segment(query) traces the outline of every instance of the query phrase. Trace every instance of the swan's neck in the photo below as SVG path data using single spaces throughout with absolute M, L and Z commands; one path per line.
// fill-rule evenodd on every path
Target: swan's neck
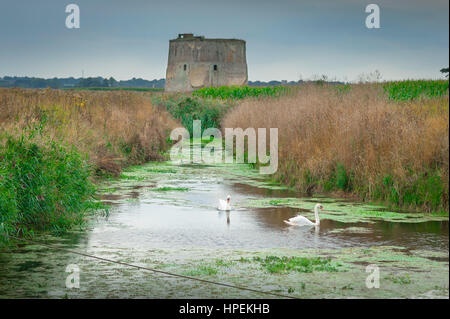
M 315 212 L 315 225 L 320 225 L 319 211 L 318 207 L 315 207 L 314 214 Z

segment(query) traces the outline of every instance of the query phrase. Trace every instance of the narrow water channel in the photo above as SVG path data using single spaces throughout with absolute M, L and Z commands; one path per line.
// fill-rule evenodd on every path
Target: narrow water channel
M 381 207 L 341 199 L 321 197 L 306 198 L 295 192 L 270 181 L 245 164 L 234 164 L 200 165 L 166 162 L 148 164 L 126 170 L 120 179 L 105 181 L 101 190 L 101 199 L 111 207 L 108 216 L 97 216 L 91 221 L 87 230 L 70 233 L 62 238 L 41 238 L 49 243 L 107 258 L 144 265 L 175 264 L 187 256 L 201 260 L 204 256 L 226 255 L 225 251 L 261 251 L 269 249 L 289 249 L 293 251 L 307 249 L 330 249 L 393 246 L 405 249 L 439 252 L 448 265 L 449 231 L 448 218 L 417 213 L 389 211 Z M 79 296 L 86 297 L 148 297 L 149 290 L 136 295 L 123 288 L 123 279 L 139 281 L 131 271 L 124 277 L 97 261 L 87 261 L 71 254 L 32 245 L 24 245 L 12 251 L 0 253 L 0 297 L 67 297 L 64 283 L 66 264 L 81 263 L 84 272 L 96 273 L 92 277 L 117 276 L 117 282 L 103 285 L 96 284 Z M 287 225 L 283 221 L 300 213 L 313 220 L 312 208 L 318 202 L 324 206 L 320 227 L 294 227 Z M 231 195 L 232 211 L 228 213 L 217 211 L 218 200 Z M 152 292 L 149 297 L 176 297 L 170 294 L 160 294 Z

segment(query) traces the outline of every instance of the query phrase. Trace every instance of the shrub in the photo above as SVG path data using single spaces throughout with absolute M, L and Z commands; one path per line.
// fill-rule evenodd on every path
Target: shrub
M 224 86 L 220 87 L 209 87 L 200 89 L 193 92 L 193 96 L 196 96 L 206 98 L 233 99 L 241 99 L 249 97 L 258 97 L 262 96 L 269 97 L 276 97 L 281 95 L 289 90 L 289 88 L 284 86 L 253 87 L 245 86 Z
M 166 109 L 174 118 L 179 119 L 181 123 L 189 132 L 192 138 L 193 134 L 193 120 L 201 120 L 201 133 L 207 128 L 219 128 L 221 119 L 227 110 L 231 105 L 227 103 L 198 98 L 199 97 L 188 97 L 181 95 L 171 95 L 169 96 L 156 96 L 153 101 L 156 104 Z
M 75 150 L 64 147 L 54 141 L 42 142 L 31 134 L 22 134 L 19 138 L 8 136 L 5 143 L 0 148 L 0 234 L 19 236 L 31 235 L 36 230 L 60 233 L 83 223 L 83 218 L 88 211 L 99 208 L 94 198 L 95 188 L 90 179 L 91 171 L 86 159 Z M 0 236 L 0 241 L 8 241 L 4 236 Z

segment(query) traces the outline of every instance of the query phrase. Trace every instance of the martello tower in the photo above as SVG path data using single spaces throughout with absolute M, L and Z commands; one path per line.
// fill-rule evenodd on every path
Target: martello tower
M 167 91 L 190 91 L 204 87 L 213 86 L 246 85 L 248 80 L 246 57 L 246 44 L 244 40 L 232 39 L 208 39 L 202 36 L 195 36 L 192 34 L 179 34 L 177 39 L 170 40 L 169 47 L 169 53 L 165 89 Z

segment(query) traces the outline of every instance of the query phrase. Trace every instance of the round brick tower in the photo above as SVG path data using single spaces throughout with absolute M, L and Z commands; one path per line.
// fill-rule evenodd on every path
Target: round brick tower
M 199 88 L 213 86 L 246 85 L 248 79 L 247 70 L 245 41 L 236 39 L 209 39 L 191 34 L 179 34 L 177 39 L 170 40 L 169 47 L 169 53 L 166 77 L 165 90 L 169 92 L 175 92 L 192 91 Z

